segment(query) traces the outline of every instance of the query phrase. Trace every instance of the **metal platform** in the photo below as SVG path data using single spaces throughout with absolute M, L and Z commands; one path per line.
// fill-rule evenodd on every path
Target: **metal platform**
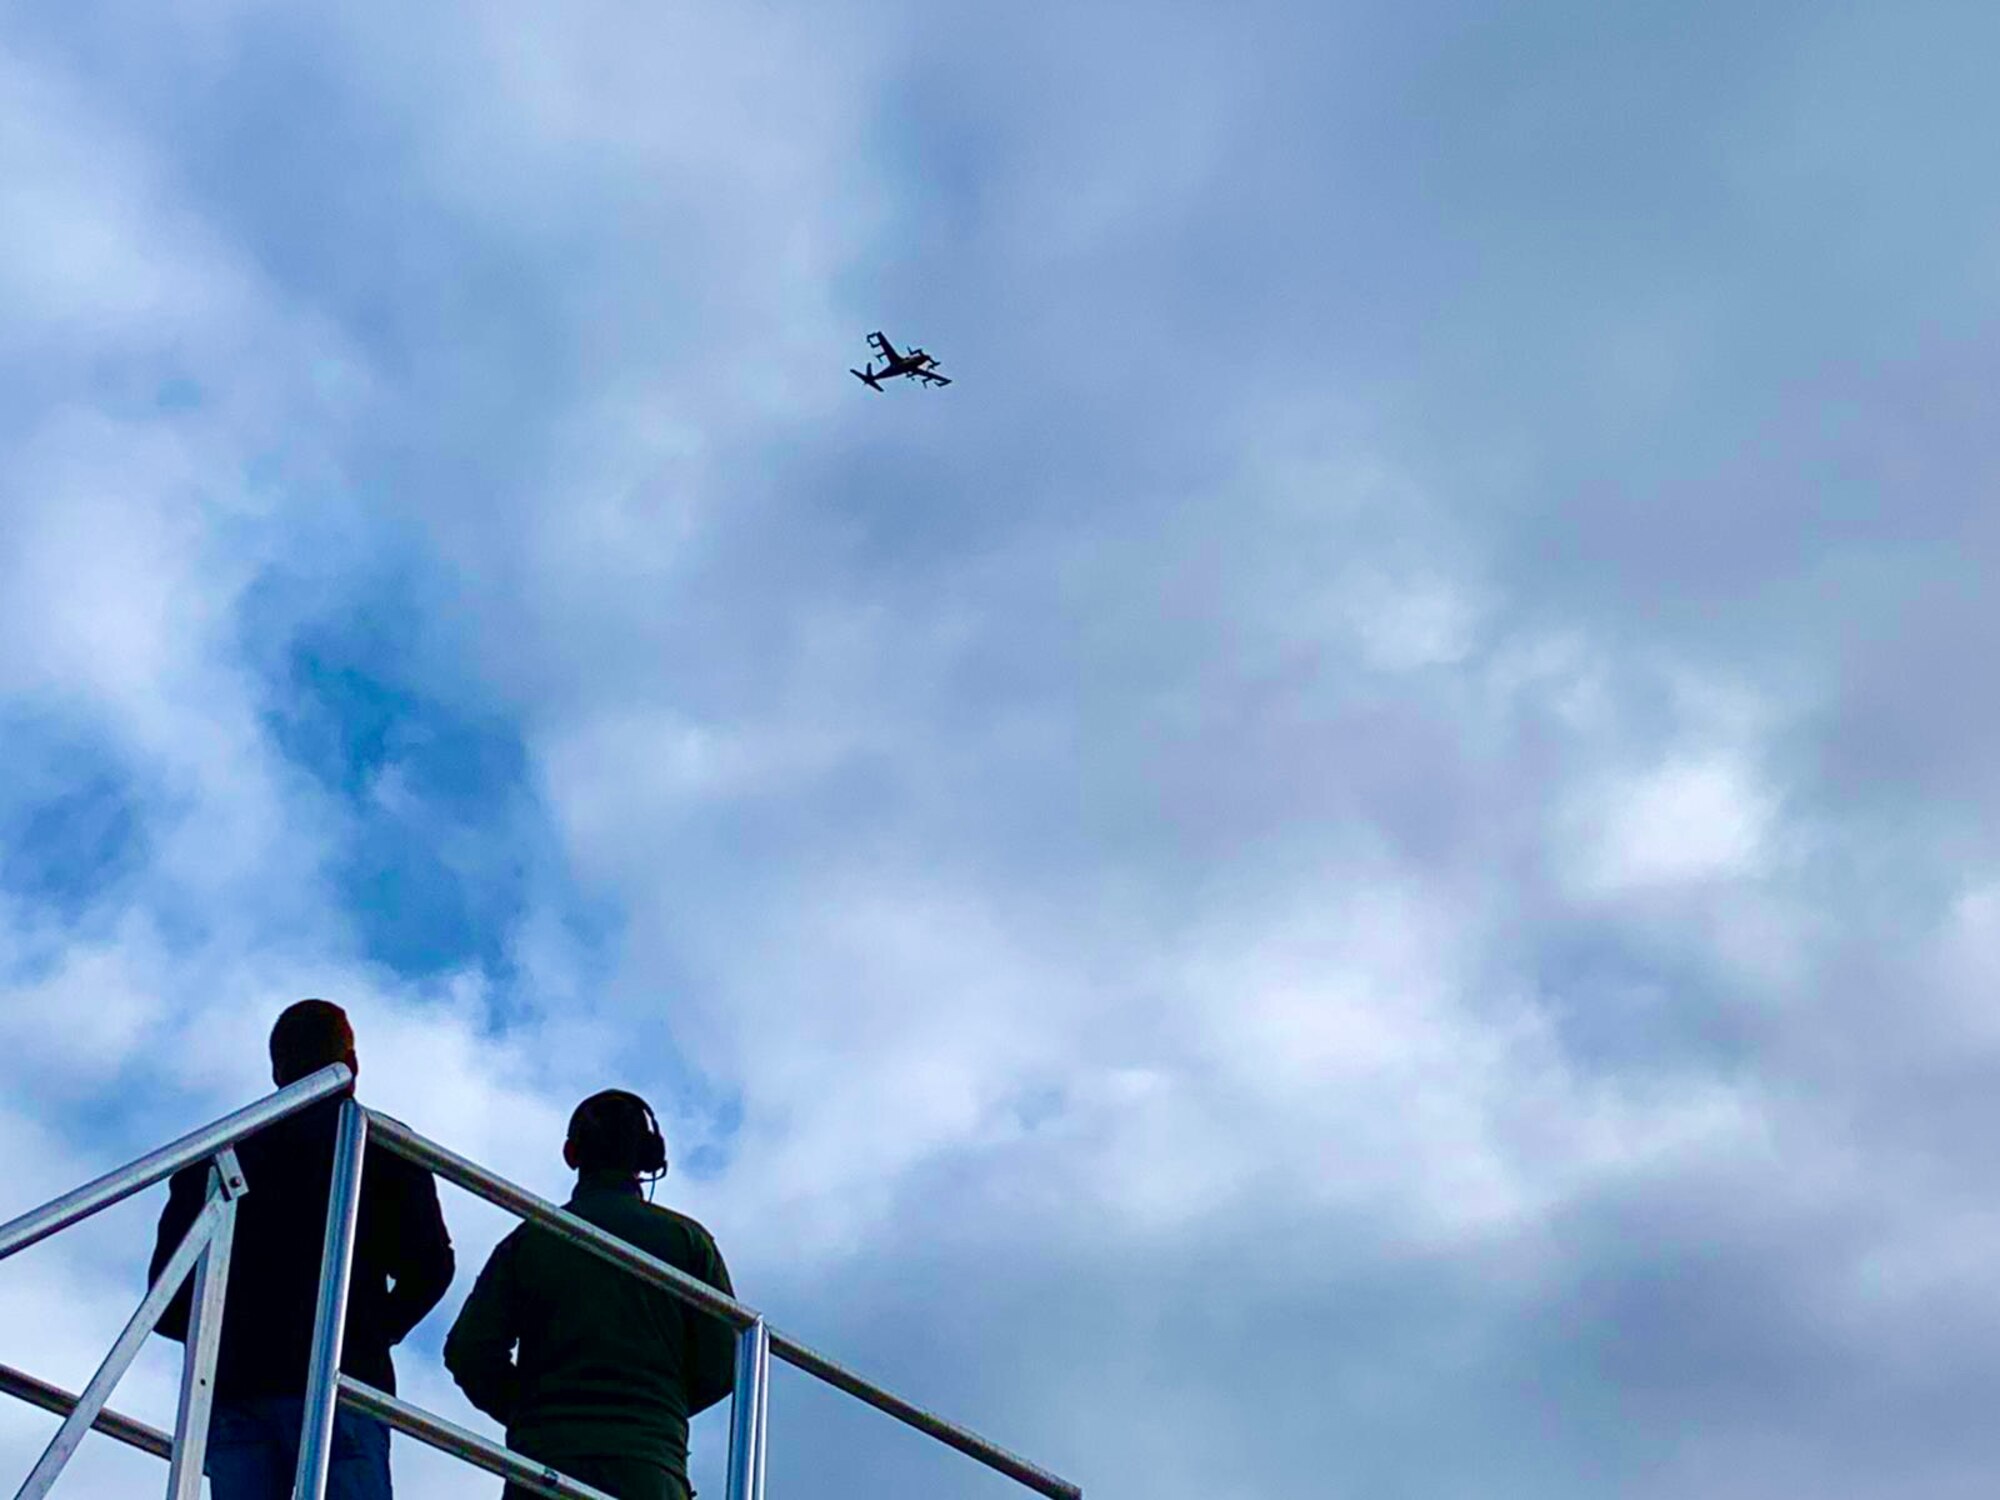
M 770 1360 L 778 1358 L 1053 1500 L 1081 1500 L 1080 1488 L 879 1386 L 769 1326 L 757 1311 L 347 1097 L 341 1106 L 293 1500 L 324 1500 L 332 1427 L 338 1404 L 370 1415 L 418 1440 L 554 1500 L 613 1500 L 601 1492 L 402 1400 L 339 1373 L 363 1165 L 369 1140 L 728 1322 L 738 1332 L 727 1476 L 727 1500 L 764 1500 Z M 0 1261 L 204 1160 L 210 1164 L 208 1201 L 83 1392 L 75 1395 L 0 1363 L 0 1390 L 64 1416 L 62 1426 L 16 1494 L 16 1500 L 42 1500 L 87 1432 L 94 1429 L 170 1462 L 167 1500 L 199 1500 L 237 1201 L 248 1191 L 232 1150 L 243 1138 L 315 1103 L 345 1093 L 353 1080 L 345 1066 L 335 1065 L 278 1091 L 0 1227 Z M 173 1297 L 192 1275 L 194 1287 L 175 1430 L 170 1435 L 106 1408 L 111 1393 Z

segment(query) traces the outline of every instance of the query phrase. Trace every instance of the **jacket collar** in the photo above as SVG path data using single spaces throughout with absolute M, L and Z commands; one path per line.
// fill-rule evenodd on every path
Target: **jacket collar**
M 642 1196 L 638 1179 L 615 1170 L 591 1169 L 579 1173 L 577 1182 L 571 1201 L 587 1195 L 607 1194 L 635 1197 Z

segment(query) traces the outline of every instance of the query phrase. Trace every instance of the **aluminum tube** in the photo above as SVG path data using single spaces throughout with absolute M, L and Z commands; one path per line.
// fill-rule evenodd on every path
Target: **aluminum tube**
M 770 1335 L 767 1325 L 761 1318 L 738 1335 L 726 1493 L 726 1500 L 762 1500 L 765 1476 L 768 1422 Z
M 191 1314 L 184 1344 L 183 1370 L 167 1500 L 201 1500 L 204 1465 L 232 1251 L 236 1211 L 243 1180 L 233 1150 L 224 1149 L 211 1171 L 211 1200 L 222 1205 L 221 1217 L 196 1268 L 191 1296 Z
M 443 1178 L 618 1265 L 742 1330 L 757 1322 L 760 1314 L 693 1277 L 415 1133 L 400 1122 L 370 1111 L 370 1127 L 378 1143 Z
M 0 1227 L 0 1260 L 98 1211 L 161 1181 L 187 1166 L 193 1165 L 265 1127 L 349 1086 L 353 1077 L 343 1064 L 336 1064 L 296 1082 L 187 1135 Z
M 771 1335 L 771 1350 L 776 1357 L 844 1391 L 1053 1500 L 1081 1500 L 1082 1489 L 993 1444 L 978 1435 L 894 1395 L 835 1362 L 778 1332 Z
M 343 1374 L 339 1387 L 341 1401 L 352 1409 L 378 1418 L 396 1429 L 511 1482 L 520 1484 L 554 1500 L 611 1500 L 602 1491 L 561 1474 L 418 1407 Z
M 368 1113 L 350 1098 L 341 1109 L 333 1157 L 328 1210 L 293 1500 L 324 1500 L 334 1420 L 339 1392 L 339 1377 L 368 1129 Z
M 108 1409 L 101 1409 L 92 1425 L 93 1429 L 139 1450 L 168 1461 L 173 1456 L 173 1442 L 169 1435 L 144 1423 Z M 67 1417 L 79 1403 L 77 1396 L 15 1368 L 0 1363 L 0 1390 L 51 1413 Z
M 17 1493 L 16 1500 L 41 1500 L 64 1468 L 162 1314 L 188 1276 L 199 1256 L 204 1253 L 227 1206 L 226 1201 L 212 1198 L 187 1231 L 70 1412 Z

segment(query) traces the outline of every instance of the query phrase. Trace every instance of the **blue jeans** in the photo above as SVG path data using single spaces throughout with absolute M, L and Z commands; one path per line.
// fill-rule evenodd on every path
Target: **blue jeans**
M 213 1500 L 289 1500 L 298 1459 L 303 1412 L 303 1397 L 271 1397 L 214 1403 L 205 1467 Z M 327 1500 L 391 1500 L 388 1428 L 381 1421 L 342 1409 L 336 1412 L 326 1490 Z

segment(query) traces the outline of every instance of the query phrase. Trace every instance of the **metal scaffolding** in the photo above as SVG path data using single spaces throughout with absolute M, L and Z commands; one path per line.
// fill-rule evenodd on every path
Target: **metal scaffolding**
M 738 1335 L 727 1475 L 727 1500 L 764 1500 L 770 1360 L 778 1358 L 1053 1500 L 1081 1500 L 1080 1489 L 974 1433 L 911 1403 L 768 1326 L 757 1311 L 347 1097 L 340 1110 L 293 1500 L 324 1500 L 334 1415 L 342 1403 L 418 1440 L 553 1500 L 608 1500 L 612 1497 L 339 1371 L 366 1148 L 371 1141 L 730 1324 Z M 42 1500 L 87 1431 L 94 1429 L 171 1463 L 167 1500 L 199 1500 L 237 1203 L 248 1191 L 232 1148 L 251 1134 L 350 1087 L 348 1068 L 337 1065 L 313 1074 L 0 1227 L 0 1261 L 189 1167 L 210 1162 L 208 1200 L 82 1394 L 74 1395 L 0 1364 L 0 1390 L 64 1416 L 63 1424 L 19 1490 L 15 1500 Z M 191 1275 L 194 1283 L 177 1419 L 172 1435 L 106 1409 L 108 1398 L 160 1316 Z

